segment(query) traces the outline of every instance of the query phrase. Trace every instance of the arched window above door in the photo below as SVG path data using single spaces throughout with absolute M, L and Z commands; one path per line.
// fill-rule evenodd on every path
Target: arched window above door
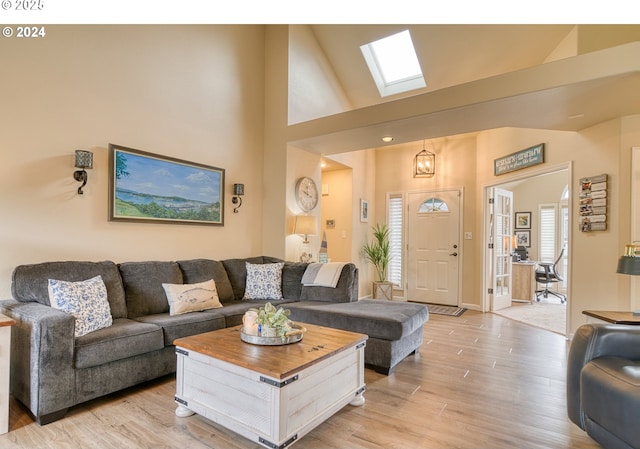
M 426 200 L 422 203 L 418 209 L 418 213 L 424 213 L 445 212 L 449 212 L 449 209 L 446 203 L 441 198 L 433 197 Z

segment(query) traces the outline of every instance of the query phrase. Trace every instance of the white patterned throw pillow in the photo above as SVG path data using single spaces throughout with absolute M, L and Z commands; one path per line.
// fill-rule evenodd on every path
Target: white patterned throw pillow
M 210 309 L 224 307 L 220 302 L 215 283 L 213 279 L 204 282 L 191 284 L 171 284 L 163 283 L 162 285 L 168 300 L 170 307 L 170 316 L 191 312 L 201 311 Z
M 75 316 L 75 337 L 79 337 L 94 331 L 111 326 L 113 321 L 108 300 L 106 287 L 101 276 L 99 275 L 93 278 L 83 281 L 74 282 L 48 279 L 48 285 L 49 299 L 52 307 Z
M 282 273 L 284 262 L 261 264 L 252 264 L 246 261 L 246 268 L 247 274 L 244 299 L 278 300 L 283 298 L 282 293 Z

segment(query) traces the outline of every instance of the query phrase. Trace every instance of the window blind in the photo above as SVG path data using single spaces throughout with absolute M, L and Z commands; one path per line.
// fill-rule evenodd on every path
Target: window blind
M 403 276 L 402 269 L 403 221 L 404 200 L 401 194 L 388 196 L 388 223 L 390 234 L 390 248 L 391 258 L 388 275 L 389 281 L 401 289 Z
M 556 240 L 557 236 L 556 229 L 556 219 L 557 207 L 553 203 L 552 205 L 540 205 L 539 210 L 539 224 L 540 228 L 539 239 L 539 260 L 542 262 L 554 262 L 556 257 Z

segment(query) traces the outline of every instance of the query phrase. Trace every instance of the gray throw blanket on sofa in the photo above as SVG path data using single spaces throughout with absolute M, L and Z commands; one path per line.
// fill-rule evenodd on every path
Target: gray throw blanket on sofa
M 307 266 L 302 278 L 302 284 L 305 286 L 319 286 L 336 288 L 340 275 L 345 264 L 337 262 L 331 263 L 312 263 Z

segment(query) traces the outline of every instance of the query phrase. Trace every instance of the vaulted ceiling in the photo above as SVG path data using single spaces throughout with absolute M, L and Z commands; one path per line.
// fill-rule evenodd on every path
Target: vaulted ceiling
M 506 126 L 575 131 L 620 116 L 640 113 L 640 41 L 549 62 L 548 58 L 574 28 L 570 25 L 314 25 L 312 30 L 353 107 L 350 111 L 290 126 L 290 141 L 307 150 L 325 154 L 385 146 L 379 139 L 384 135 L 394 135 L 393 144 L 466 133 Z M 381 98 L 360 52 L 359 46 L 408 28 L 411 33 L 427 84 L 424 89 L 388 98 Z
M 404 96 L 409 96 L 437 90 L 541 64 L 573 28 L 573 25 L 364 25 L 313 25 L 312 30 L 354 107 L 359 108 L 387 101 L 380 96 L 360 51 L 360 46 L 407 29 L 409 30 L 427 83 L 427 88 L 414 91 Z M 391 97 L 397 99 L 403 96 Z

